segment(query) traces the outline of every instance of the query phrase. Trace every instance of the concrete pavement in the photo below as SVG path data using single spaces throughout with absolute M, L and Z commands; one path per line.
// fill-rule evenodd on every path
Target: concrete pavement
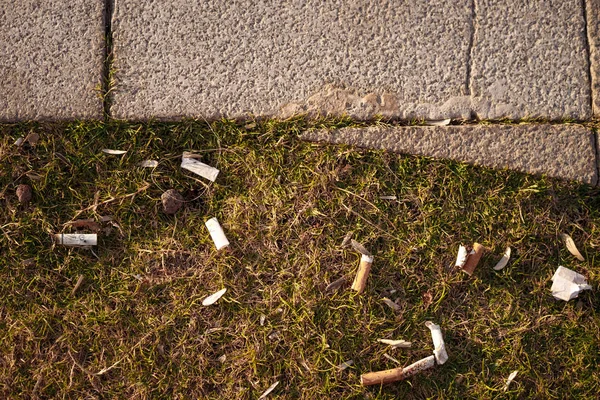
M 424 1 L 321 0 L 175 0 L 168 2 L 149 2 L 141 0 L 96 0 L 59 3 L 44 0 L 8 1 L 0 10 L 0 121 L 59 119 L 102 119 L 105 107 L 113 118 L 130 120 L 261 116 L 285 118 L 297 114 L 347 115 L 367 120 L 377 115 L 401 119 L 440 119 L 444 118 L 519 119 L 534 117 L 552 120 L 572 119 L 584 122 L 600 115 L 600 0 L 501 0 Z M 400 135 L 396 130 L 368 130 L 371 146 L 380 148 L 387 142 L 392 150 L 441 156 L 491 166 L 502 166 L 596 183 L 596 162 L 595 141 L 587 140 L 594 131 L 565 126 L 536 129 L 533 135 L 528 129 L 468 128 L 458 135 L 456 126 L 423 131 L 437 136 L 451 152 L 426 152 L 420 145 L 393 147 L 389 138 L 408 137 L 421 129 L 411 128 Z M 561 167 L 550 157 L 543 158 L 533 149 L 557 149 L 552 140 L 568 135 L 570 142 L 559 142 L 574 148 L 573 158 L 556 158 L 572 166 Z M 500 131 L 494 152 L 482 152 L 489 160 L 473 159 L 460 144 L 469 137 L 480 137 L 472 143 L 490 141 Z M 527 150 L 516 164 L 507 161 L 500 155 L 512 152 L 511 140 Z M 104 77 L 114 77 L 114 86 L 109 93 Z M 111 65 L 104 65 L 106 52 L 115 55 Z M 352 141 L 344 132 L 336 132 L 340 136 Z M 575 146 L 582 139 L 586 149 Z

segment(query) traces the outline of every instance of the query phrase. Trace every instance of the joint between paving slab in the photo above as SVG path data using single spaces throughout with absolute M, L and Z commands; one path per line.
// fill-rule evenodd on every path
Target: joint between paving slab
M 474 39 L 475 33 L 476 11 L 476 7 L 475 0 L 471 0 L 471 19 L 469 41 L 467 51 L 466 73 L 465 88 L 465 95 L 473 97 L 471 86 L 471 76 L 473 57 L 472 58 Z
M 587 69 L 589 85 L 590 89 L 589 104 L 593 115 L 594 105 L 594 91 L 592 71 L 591 47 L 591 41 L 589 36 L 588 23 L 588 13 L 587 9 L 586 0 L 580 0 L 582 5 L 584 37 L 585 44 L 584 46 L 586 53 L 586 58 L 588 62 Z
M 104 16 L 105 30 L 105 54 L 103 70 L 103 86 L 102 90 L 103 100 L 103 113 L 105 122 L 110 119 L 110 110 L 112 103 L 113 73 L 112 74 L 113 62 L 113 47 L 112 26 L 112 22 L 115 0 L 105 0 L 105 12 Z

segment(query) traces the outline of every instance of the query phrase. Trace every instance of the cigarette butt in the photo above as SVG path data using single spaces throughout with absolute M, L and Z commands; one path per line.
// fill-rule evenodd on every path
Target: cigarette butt
M 357 274 L 354 280 L 351 288 L 359 294 L 363 292 L 365 288 L 368 277 L 374 258 L 371 256 L 362 253 L 361 259 L 357 273 Z
M 467 258 L 466 262 L 462 268 L 468 275 L 472 275 L 475 269 L 483 254 L 485 247 L 478 243 L 474 243 L 472 252 Z
M 361 375 L 361 384 L 365 386 L 385 384 L 403 380 L 435 365 L 435 358 L 433 355 L 416 362 L 404 368 L 396 368 L 382 371 L 372 372 Z
M 68 246 L 93 246 L 97 245 L 97 234 L 55 234 L 54 237 L 56 243 Z
M 213 217 L 205 222 L 206 226 L 217 249 L 217 250 L 221 250 L 221 249 L 230 245 L 230 243 L 225 235 L 223 230 L 218 221 L 215 217 Z

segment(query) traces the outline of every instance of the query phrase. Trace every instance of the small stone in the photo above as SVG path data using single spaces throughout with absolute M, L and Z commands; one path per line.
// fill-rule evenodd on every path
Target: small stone
M 29 185 L 23 184 L 19 184 L 16 189 L 16 193 L 18 200 L 21 204 L 25 204 L 31 201 L 32 197 L 32 189 Z
M 170 189 L 162 194 L 161 198 L 164 212 L 171 215 L 174 214 L 183 206 L 184 200 L 183 196 L 180 193 L 173 189 Z

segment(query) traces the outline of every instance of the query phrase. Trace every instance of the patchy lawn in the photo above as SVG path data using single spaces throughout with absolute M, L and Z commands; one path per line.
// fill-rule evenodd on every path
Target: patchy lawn
M 255 399 L 276 381 L 281 382 L 268 398 L 294 399 L 497 398 L 595 398 L 600 391 L 600 333 L 597 249 L 600 245 L 599 189 L 506 171 L 493 171 L 448 161 L 301 142 L 295 136 L 308 127 L 351 125 L 349 120 L 327 120 L 311 123 L 299 119 L 285 122 L 265 121 L 245 125 L 229 121 L 164 123 L 69 123 L 1 125 L 0 132 L 0 397 Z M 395 385 L 360 387 L 360 373 L 396 367 L 384 352 L 407 365 L 433 353 L 428 319 L 442 326 L 449 357 L 448 362 Z M 50 234 L 75 231 L 65 223 L 80 218 L 99 218 L 112 215 L 113 221 L 102 222 L 98 245 L 92 250 L 54 245 Z M 343 276 L 352 281 L 360 256 L 350 247 L 340 246 L 348 231 L 376 257 L 364 294 L 355 296 L 348 286 L 326 293 L 326 285 Z M 565 304 L 550 295 L 550 278 L 559 264 L 585 274 L 594 289 Z M 459 245 L 477 241 L 490 248 L 472 277 L 451 268 Z M 214 184 L 180 168 L 181 153 L 197 149 L 204 162 L 222 170 Z M 230 249 L 217 252 L 203 222 L 210 217 L 217 217 L 231 243 Z M 161 193 L 174 187 L 187 201 L 174 217 L 162 213 Z M 570 255 L 557 236 L 562 232 L 570 233 L 587 260 L 582 263 Z M 14 189 L 23 182 L 33 186 L 33 200 L 25 206 L 18 203 Z M 375 341 L 379 338 L 412 340 L 412 349 L 393 349 Z M 18 148 L 12 143 L 32 131 L 40 134 L 38 145 Z M 509 244 L 514 252 L 504 271 L 491 270 Z M 215 305 L 202 307 L 202 299 L 224 287 L 228 291 Z M 520 371 L 506 394 L 502 389 L 510 372 Z M 139 163 L 149 158 L 161 161 L 157 168 L 140 168 Z M 104 155 L 103 148 L 128 150 L 124 156 Z M 396 312 L 381 301 L 386 296 L 401 307 Z M 355 363 L 342 372 L 336 366 L 349 359 Z M 73 291 L 81 274 L 84 282 Z M 396 200 L 380 199 L 395 194 Z

